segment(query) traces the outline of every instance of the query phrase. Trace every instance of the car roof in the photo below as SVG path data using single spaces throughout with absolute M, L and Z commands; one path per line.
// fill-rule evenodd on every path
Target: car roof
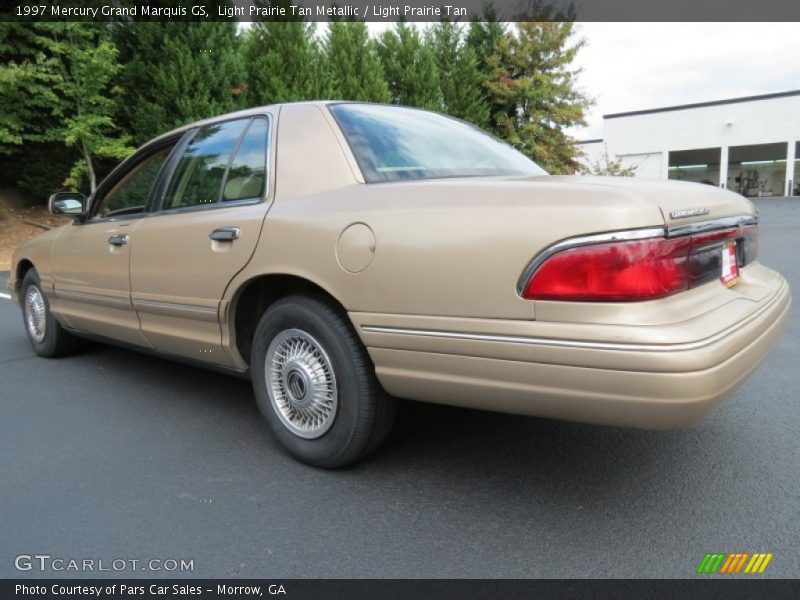
M 148 146 L 196 127 L 237 118 L 245 118 L 255 116 L 262 114 L 266 111 L 279 111 L 282 106 L 293 105 L 328 106 L 328 105 L 344 103 L 353 104 L 367 104 L 400 108 L 401 106 L 395 104 L 381 103 L 337 99 L 333 100 L 303 101 L 279 103 L 248 108 L 192 122 L 164 133 L 146 142 L 143 146 Z
M 336 104 L 357 104 L 409 109 L 427 112 L 435 112 L 430 110 L 412 106 L 401 105 L 390 103 L 385 103 L 340 99 L 332 99 L 330 100 L 300 101 L 270 104 L 239 110 L 192 122 L 159 135 L 142 145 L 143 147 L 176 135 L 196 127 L 237 118 L 245 118 L 263 114 L 266 110 L 273 111 L 279 111 L 281 107 L 292 105 L 323 106 L 328 106 Z
M 323 106 L 331 103 L 335 101 L 303 101 L 305 102 L 286 103 L 282 103 L 266 105 L 239 110 L 192 122 L 161 134 L 147 142 L 143 145 L 148 145 L 184 132 L 195 127 L 202 126 L 216 122 L 229 120 L 237 117 L 245 118 L 263 114 L 266 110 L 273 111 L 279 110 L 284 104 L 299 104 Z

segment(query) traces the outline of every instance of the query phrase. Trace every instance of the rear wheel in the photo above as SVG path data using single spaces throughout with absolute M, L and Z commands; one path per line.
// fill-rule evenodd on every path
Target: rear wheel
M 325 468 L 339 467 L 352 463 L 375 449 L 386 437 L 391 430 L 396 410 L 396 400 L 386 394 L 375 377 L 374 368 L 365 349 L 347 318 L 338 307 L 322 298 L 298 295 L 285 298 L 272 305 L 263 315 L 255 333 L 252 352 L 251 369 L 256 398 L 262 412 L 279 441 L 294 456 L 306 463 Z
M 65 355 L 75 351 L 81 344 L 81 340 L 72 335 L 61 326 L 51 313 L 49 303 L 42 290 L 38 273 L 32 268 L 24 276 L 21 288 L 22 296 L 23 319 L 28 338 L 35 352 L 42 357 L 52 358 Z

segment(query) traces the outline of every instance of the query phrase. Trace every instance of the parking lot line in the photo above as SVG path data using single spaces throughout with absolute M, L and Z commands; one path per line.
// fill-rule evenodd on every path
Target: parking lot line
M 0 298 L 11 299 L 11 298 L 10 294 L 0 293 Z

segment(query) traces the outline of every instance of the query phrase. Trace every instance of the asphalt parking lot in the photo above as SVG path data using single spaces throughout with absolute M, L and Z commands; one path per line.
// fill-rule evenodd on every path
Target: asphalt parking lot
M 329 473 L 299 464 L 284 454 L 260 419 L 248 382 L 124 350 L 96 344 L 74 357 L 49 361 L 35 357 L 26 340 L 18 307 L 0 297 L 0 577 L 35 577 L 40 573 L 16 571 L 13 558 L 21 554 L 46 554 L 63 559 L 192 559 L 193 572 L 139 572 L 126 569 L 117 575 L 216 577 L 692 577 L 705 552 L 774 552 L 766 577 L 796 577 L 800 572 L 800 391 L 800 199 L 761 199 L 761 261 L 786 275 L 796 294 L 791 325 L 764 364 L 712 417 L 691 430 L 658 432 L 624 430 L 407 403 L 400 426 L 380 453 L 353 468 Z M 47 572 L 46 576 L 102 576 L 110 573 Z

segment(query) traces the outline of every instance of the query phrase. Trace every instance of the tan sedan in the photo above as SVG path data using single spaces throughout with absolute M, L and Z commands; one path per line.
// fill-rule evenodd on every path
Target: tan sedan
M 195 123 L 152 140 L 119 166 L 89 199 L 69 192 L 53 195 L 51 211 L 73 216 L 73 223 L 25 242 L 15 253 L 10 287 L 22 306 L 26 330 L 35 351 L 48 358 L 66 353 L 88 336 L 251 377 L 259 406 L 278 439 L 292 454 L 311 464 L 332 468 L 350 463 L 377 447 L 392 427 L 396 397 L 537 416 L 637 427 L 681 427 L 701 419 L 743 381 L 773 346 L 789 316 L 790 291 L 782 276 L 757 262 L 757 213 L 750 201 L 732 193 L 702 185 L 647 180 L 550 176 L 520 153 L 466 124 L 427 111 L 357 103 L 303 103 L 259 108 Z

